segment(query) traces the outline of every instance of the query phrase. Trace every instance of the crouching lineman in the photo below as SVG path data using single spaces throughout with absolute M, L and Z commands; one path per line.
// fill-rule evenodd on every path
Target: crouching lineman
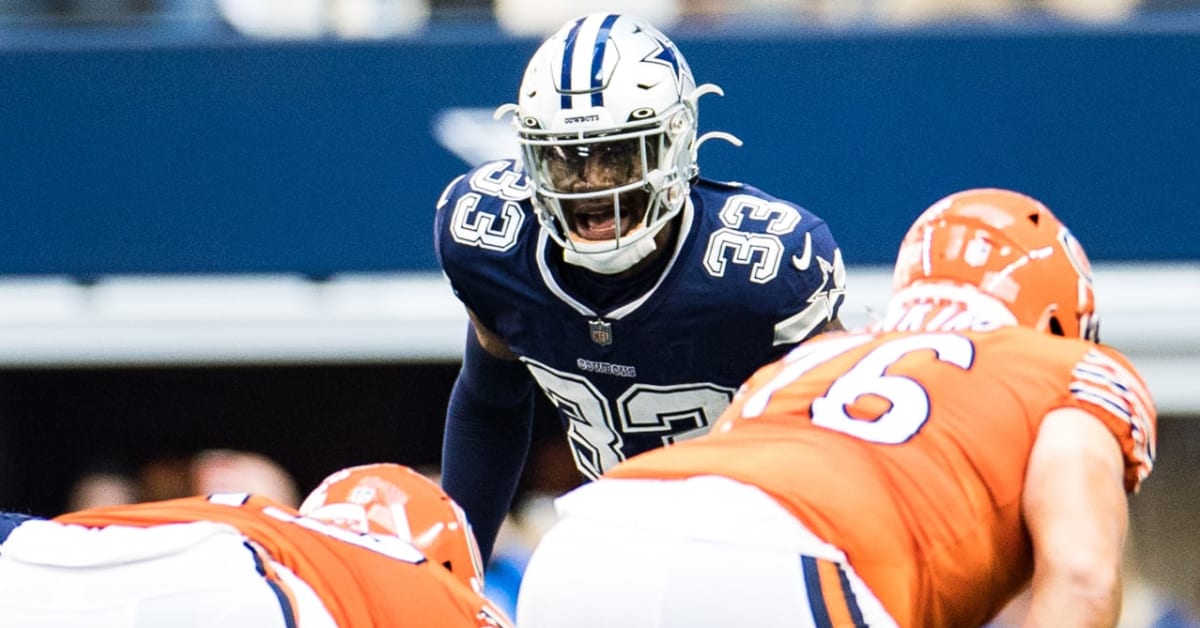
M 344 469 L 331 475 L 295 510 L 261 496 L 239 493 L 98 508 L 70 513 L 51 520 L 29 520 L 16 527 L 0 549 L 0 625 L 30 628 L 51 626 L 213 628 L 506 627 L 511 623 L 480 594 L 482 576 L 477 547 L 460 509 L 430 480 L 402 464 L 375 464 Z
M 1115 626 L 1120 614 L 1122 546 L 1128 523 L 1127 496 L 1152 472 L 1157 414 L 1145 384 L 1124 356 L 1099 342 L 1090 267 L 1079 242 L 1042 203 L 1014 192 L 980 189 L 948 196 L 921 214 L 902 242 L 894 274 L 895 293 L 882 320 L 865 331 L 820 335 L 752 376 L 708 435 L 634 457 L 557 502 L 563 517 L 541 541 L 530 561 L 518 600 L 517 621 L 522 628 L 777 626 L 981 626 L 1032 580 L 1028 626 Z

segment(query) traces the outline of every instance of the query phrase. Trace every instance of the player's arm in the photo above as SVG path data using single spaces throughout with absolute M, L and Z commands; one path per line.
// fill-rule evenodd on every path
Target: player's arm
M 533 382 L 528 372 L 512 353 L 505 342 L 484 326 L 471 313 L 462 366 L 452 390 L 447 409 L 442 458 L 442 479 L 444 489 L 464 510 L 476 536 L 484 561 L 488 559 L 501 524 L 510 508 L 530 446 L 533 418 Z
M 1022 498 L 1023 517 L 1033 543 L 1035 564 L 1030 609 L 1025 625 L 1029 627 L 1086 626 L 1116 626 L 1120 614 L 1122 548 L 1128 525 L 1128 508 L 1124 485 L 1124 461 L 1119 442 L 1098 419 L 1080 408 L 1064 408 L 1051 412 L 1043 421 L 1028 463 Z

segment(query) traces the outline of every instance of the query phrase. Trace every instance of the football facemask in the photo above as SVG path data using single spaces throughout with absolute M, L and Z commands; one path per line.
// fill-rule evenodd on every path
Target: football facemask
M 715 133 L 697 138 L 697 98 L 706 93 L 721 93 L 715 85 L 696 86 L 690 68 L 674 44 L 653 26 L 636 17 L 596 13 L 569 22 L 539 47 L 526 68 L 516 105 L 501 106 L 496 115 L 513 112 L 524 164 L 534 189 L 534 206 L 545 231 L 565 252 L 568 261 L 608 275 L 627 270 L 654 250 L 653 237 L 679 213 L 687 199 L 690 180 L 698 174 L 694 152 L 710 136 L 741 143 L 727 134 Z

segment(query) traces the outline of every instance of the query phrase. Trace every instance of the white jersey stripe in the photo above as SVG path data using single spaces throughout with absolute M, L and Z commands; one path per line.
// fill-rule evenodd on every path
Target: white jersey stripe
M 1116 416 L 1132 426 L 1132 414 L 1124 399 L 1115 396 L 1109 391 L 1076 383 L 1070 387 L 1071 393 L 1078 399 L 1087 401 L 1108 408 Z
M 1072 372 L 1073 380 L 1068 388 L 1073 397 L 1121 420 L 1130 426 L 1130 436 L 1134 443 L 1133 458 L 1139 465 L 1138 478 L 1145 478 L 1152 468 L 1156 453 L 1155 446 L 1156 436 L 1151 418 L 1153 405 L 1152 398 L 1140 379 L 1118 361 L 1098 350 L 1090 350 L 1076 365 Z

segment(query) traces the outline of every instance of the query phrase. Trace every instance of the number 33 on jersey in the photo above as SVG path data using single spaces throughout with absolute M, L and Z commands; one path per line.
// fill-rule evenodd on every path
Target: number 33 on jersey
M 779 357 L 835 317 L 844 297 L 846 271 L 830 229 L 814 214 L 748 186 L 698 179 L 691 187 L 688 203 L 681 214 L 678 239 L 660 276 L 612 304 L 594 304 L 574 288 L 562 269 L 562 251 L 541 231 L 530 200 L 531 187 L 511 160 L 486 163 L 451 183 L 439 201 L 435 225 L 436 252 L 458 298 L 521 359 L 561 416 L 579 470 L 592 479 L 629 456 L 707 431 L 743 381 L 759 367 Z

